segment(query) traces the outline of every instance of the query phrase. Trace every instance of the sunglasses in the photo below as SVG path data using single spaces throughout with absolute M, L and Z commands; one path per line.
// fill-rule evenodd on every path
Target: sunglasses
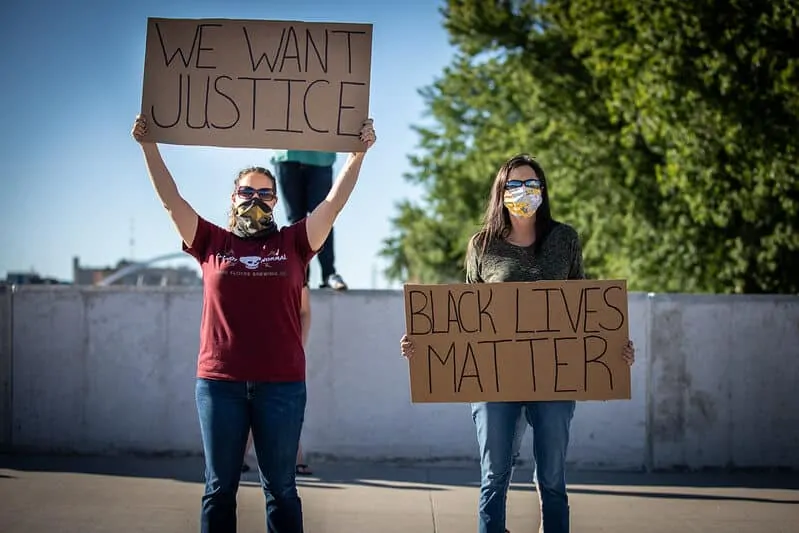
M 237 194 L 240 198 L 247 199 L 251 199 L 256 193 L 262 201 L 270 201 L 275 198 L 275 194 L 273 189 L 269 188 L 264 188 L 256 189 L 252 187 L 248 186 L 242 186 L 237 188 Z
M 527 180 L 510 180 L 506 183 L 505 188 L 508 189 L 513 189 L 518 188 L 524 186 L 530 188 L 539 189 L 543 188 L 539 179 L 535 178 L 532 178 Z

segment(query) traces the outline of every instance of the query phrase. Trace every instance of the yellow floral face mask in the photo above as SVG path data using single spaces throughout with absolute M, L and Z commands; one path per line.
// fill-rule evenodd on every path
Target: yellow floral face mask
M 504 204 L 512 216 L 523 218 L 529 218 L 533 216 L 542 203 L 541 189 L 525 186 L 520 186 L 509 189 L 506 189 L 504 193 Z
M 258 198 L 254 198 L 239 205 L 234 208 L 235 225 L 232 229 L 233 233 L 242 238 L 263 237 L 277 231 L 277 227 L 270 206 L 262 201 Z

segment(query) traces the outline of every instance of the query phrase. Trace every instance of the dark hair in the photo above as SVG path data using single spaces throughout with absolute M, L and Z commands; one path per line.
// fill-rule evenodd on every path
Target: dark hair
M 273 189 L 277 188 L 276 179 L 272 173 L 266 168 L 258 166 L 253 166 L 242 169 L 234 180 L 234 195 L 238 187 L 240 180 L 246 175 L 252 173 L 262 174 L 271 180 Z M 235 226 L 234 207 L 232 204 L 228 222 L 228 228 L 232 230 Z
M 535 251 L 539 251 L 542 243 L 551 230 L 553 224 L 548 193 L 548 185 L 544 170 L 536 160 L 524 153 L 513 157 L 504 163 L 496 174 L 480 230 L 472 239 L 470 246 L 480 244 L 482 254 L 491 242 L 507 238 L 511 230 L 510 214 L 504 204 L 504 193 L 511 171 L 522 166 L 528 166 L 533 169 L 542 186 L 542 202 L 536 212 L 535 227 Z

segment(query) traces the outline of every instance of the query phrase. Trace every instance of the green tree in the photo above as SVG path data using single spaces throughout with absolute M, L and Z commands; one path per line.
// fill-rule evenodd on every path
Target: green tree
M 391 261 L 387 273 L 392 279 L 431 282 L 461 281 L 464 246 L 477 226 L 496 168 L 514 152 L 532 152 L 549 172 L 554 216 L 575 226 L 582 235 L 588 273 L 596 277 L 625 277 L 632 290 L 696 292 L 799 292 L 799 188 L 796 165 L 799 124 L 797 1 L 764 2 L 595 0 L 505 1 L 453 0 L 442 10 L 447 28 L 460 53 L 439 79 L 422 91 L 433 125 L 415 128 L 420 137 L 419 151 L 410 157 L 413 172 L 406 178 L 422 186 L 426 194 L 422 205 L 400 204 L 394 234 L 385 242 L 383 253 Z

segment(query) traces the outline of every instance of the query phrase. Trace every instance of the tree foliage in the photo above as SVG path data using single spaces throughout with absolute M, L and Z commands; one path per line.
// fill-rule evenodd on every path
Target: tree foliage
M 422 204 L 402 203 L 382 252 L 391 262 L 386 275 L 397 281 L 446 282 L 463 280 L 462 261 L 467 240 L 478 226 L 494 174 L 504 160 L 521 151 L 533 154 L 548 172 L 554 217 L 576 226 L 582 237 L 587 271 L 592 277 L 627 278 L 631 290 L 693 292 L 799 292 L 799 41 L 799 0 L 750 1 L 738 0 L 548 0 L 451 0 L 442 11 L 447 29 L 458 50 L 453 62 L 431 86 L 421 90 L 432 124 L 415 128 L 420 140 L 407 179 L 425 189 Z

